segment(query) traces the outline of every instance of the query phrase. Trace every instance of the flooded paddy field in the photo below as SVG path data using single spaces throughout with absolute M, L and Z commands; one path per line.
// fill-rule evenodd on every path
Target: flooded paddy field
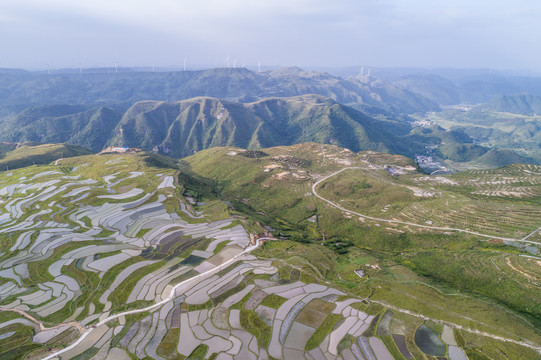
M 423 324 L 419 327 L 415 333 L 415 343 L 425 354 L 435 356 L 443 356 L 447 353 L 447 348 L 445 344 L 441 340 L 438 333 L 434 330 L 428 327 Z

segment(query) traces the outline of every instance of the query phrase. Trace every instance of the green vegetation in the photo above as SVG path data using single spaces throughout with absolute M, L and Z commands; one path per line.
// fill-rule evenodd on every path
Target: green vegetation
M 346 349 L 350 348 L 352 345 L 352 344 L 356 343 L 356 338 L 349 334 L 347 334 L 339 343 L 337 347 L 338 353 L 340 354 Z
M 514 273 L 506 264 L 503 258 L 509 259 L 512 255 L 503 255 L 470 250 L 457 252 L 423 252 L 418 254 L 411 260 L 419 273 L 450 284 L 456 288 L 486 295 L 520 312 L 532 315 L 541 323 L 541 294 L 537 291 L 532 291 L 532 287 L 524 276 L 516 271 Z M 497 270 L 496 266 L 490 262 L 500 259 L 501 268 L 509 270 L 505 272 L 494 272 L 493 269 Z
M 91 358 L 98 353 L 99 349 L 99 348 L 94 347 L 90 347 L 90 348 L 72 358 L 72 359 L 77 360 L 86 360 Z
M 207 309 L 211 309 L 213 306 L 213 302 L 210 300 L 208 300 L 208 301 L 202 304 L 189 304 L 188 311 L 195 311 Z
M 465 352 L 469 359 L 476 359 L 480 360 L 504 358 L 525 360 L 532 359 L 539 359 L 540 355 L 536 350 L 528 348 L 508 342 L 500 342 L 488 337 L 483 337 L 468 333 L 464 333 L 467 344 L 465 348 Z
M 476 349 L 472 348 L 467 348 L 465 352 L 469 360 L 490 360 L 490 358 L 484 355 Z
M 277 309 L 284 303 L 288 300 L 287 299 L 282 297 L 275 294 L 271 294 L 267 296 L 262 300 L 261 305 Z
M 0 358 L 12 360 L 23 358 L 31 352 L 40 347 L 40 344 L 36 344 L 32 343 L 32 337 L 34 333 L 34 329 L 28 326 L 24 326 L 20 324 L 15 324 L 2 328 L 2 333 L 15 332 L 13 335 L 5 339 L 0 340 Z
M 241 310 L 244 308 L 244 305 L 249 298 L 250 298 L 252 294 L 250 293 L 248 293 L 240 300 L 231 306 L 230 309 L 234 309 Z
M 331 313 L 325 318 L 323 322 L 316 330 L 316 331 L 310 338 L 307 342 L 305 348 L 306 351 L 309 351 L 319 346 L 324 339 L 333 329 L 336 324 L 342 319 L 343 319 L 342 315 L 338 314 L 333 314 Z
M 439 154 L 444 158 L 457 162 L 466 162 L 474 160 L 478 158 L 487 152 L 487 149 L 481 146 L 473 144 L 448 143 L 441 146 L 438 149 Z
M 264 348 L 268 348 L 271 338 L 272 332 L 272 328 L 263 321 L 254 311 L 250 310 L 244 310 L 244 309 L 240 311 L 240 320 L 241 326 L 249 332 L 256 337 L 259 347 Z
M 208 351 L 209 347 L 205 344 L 201 344 L 194 349 L 192 353 L 188 356 L 186 360 L 204 360 Z
M 131 274 L 129 278 L 124 281 L 113 291 L 109 297 L 113 303 L 113 306 L 123 308 L 126 306 L 126 302 L 132 290 L 135 285 L 141 278 L 149 273 L 158 269 L 165 264 L 162 262 L 158 262 L 139 269 L 138 269 Z
M 284 239 L 268 241 L 252 253 L 262 259 L 270 259 L 279 272 L 273 275 L 244 272 L 242 281 L 211 293 L 211 300 L 199 305 L 182 303 L 179 308 L 182 313 L 216 308 L 226 299 L 251 285 L 261 286 L 255 279 L 286 284 L 297 282 L 315 283 L 340 290 L 344 293 L 337 302 L 356 297 L 359 301 L 353 307 L 376 317 L 366 335 L 380 336 L 393 355 L 402 358 L 390 334 L 403 334 L 413 356 L 420 354 L 413 344 L 413 330 L 423 322 L 421 318 L 400 313 L 400 309 L 464 327 L 455 337 L 470 352 L 494 356 L 486 340 L 472 339 L 470 331 L 483 331 L 499 336 L 538 343 L 541 339 L 537 331 L 540 315 L 538 289 L 541 285 L 538 259 L 519 256 L 535 252 L 536 248 L 468 234 L 419 228 L 409 224 L 394 224 L 360 218 L 349 211 L 334 208 L 314 196 L 311 187 L 316 179 L 348 166 L 359 168 L 344 171 L 318 184 L 317 192 L 346 209 L 386 219 L 396 219 L 413 223 L 455 226 L 498 236 L 521 237 L 536 229 L 541 201 L 541 168 L 531 165 L 515 165 L 493 170 L 479 170 L 438 177 L 418 173 L 408 158 L 367 152 L 356 154 L 334 146 L 309 144 L 252 151 L 243 157 L 237 148 L 216 148 L 204 151 L 184 160 L 177 171 L 163 157 L 144 154 L 88 156 L 61 160 L 57 166 L 20 169 L 2 179 L 4 186 L 18 184 L 22 174 L 28 178 L 43 172 L 43 182 L 69 175 L 97 179 L 99 185 L 87 197 L 65 206 L 62 193 L 23 209 L 22 219 L 28 219 L 48 207 L 53 214 L 39 214 L 39 220 L 64 222 L 79 207 L 125 203 L 120 199 L 97 198 L 110 188 L 121 194 L 136 188 L 144 192 L 132 198 L 135 203 L 147 195 L 149 204 L 165 197 L 170 209 L 191 222 L 179 207 L 180 193 L 188 194 L 204 204 L 194 205 L 195 210 L 213 210 L 193 222 L 203 225 L 215 219 L 236 218 L 226 229 L 245 224 L 252 234 L 273 235 Z M 211 240 L 200 235 L 175 237 L 179 227 L 164 230 L 167 242 L 145 247 L 141 253 L 112 266 L 103 274 L 87 270 L 88 262 L 125 253 L 117 248 L 108 252 L 82 256 L 56 270 L 70 276 L 79 284 L 81 291 L 60 310 L 39 319 L 50 325 L 65 321 L 76 312 L 78 321 L 105 310 L 100 298 L 124 269 L 146 259 L 157 262 L 132 272 L 108 297 L 112 313 L 150 305 L 152 301 L 126 303 L 137 282 L 145 275 L 199 263 L 204 258 L 190 254 L 193 249 L 204 250 Z M 38 283 L 55 281 L 53 265 L 67 253 L 88 245 L 118 245 L 110 223 L 101 222 L 89 215 L 71 218 L 68 224 L 84 234 L 92 227 L 102 239 L 91 241 L 73 241 L 56 247 L 42 260 L 28 263 L 28 276 L 22 280 L 27 291 L 3 300 L 3 305 L 38 290 Z M 315 349 L 337 325 L 343 316 L 331 313 L 334 299 L 312 300 L 296 315 L 295 320 L 316 330 L 305 349 Z M 250 292 L 230 308 L 240 310 L 240 325 L 256 337 L 260 347 L 269 346 L 272 329 L 256 312 L 244 308 L 254 292 Z M 156 351 L 165 358 L 184 359 L 176 351 L 179 329 L 170 329 Z M 9 250 L 28 229 L 0 235 L 0 245 Z M 260 294 L 261 305 L 277 309 L 288 300 L 277 295 Z M 154 189 L 171 174 L 179 174 L 180 188 Z M 131 237 L 148 237 L 152 230 L 143 222 L 129 229 Z M 63 346 L 73 333 L 44 345 L 37 345 L 28 351 L 40 350 L 47 346 Z M 517 197 L 493 195 L 494 183 L 502 179 L 497 191 L 522 192 Z M 112 339 L 116 347 L 135 320 L 129 318 L 124 329 Z M 214 326 L 225 329 L 228 315 L 219 313 Z M 173 284 L 196 275 L 195 271 L 174 275 Z M 192 355 L 196 357 L 212 357 L 207 348 L 198 348 Z M 387 305 L 392 306 L 393 316 L 388 322 L 382 321 Z M 520 356 L 518 347 L 506 350 L 509 357 Z M 238 262 L 218 272 L 221 277 L 236 267 Z M 14 200 L 33 195 L 36 190 L 30 188 L 29 193 L 15 195 Z M 353 339 L 345 337 L 339 349 L 347 348 Z M 115 173 L 117 185 L 102 177 Z M 125 181 L 133 170 L 145 173 Z M 440 323 L 426 323 L 441 333 Z M 376 331 L 381 323 L 388 327 L 385 333 Z M 27 239 L 34 244 L 38 236 L 36 232 Z M 30 345 L 30 333 L 22 346 Z M 528 238 L 539 242 L 539 234 Z M 62 172 L 53 176 L 45 170 Z M 19 253 L 2 255 L 2 260 Z M 430 196 L 418 195 L 424 191 L 431 192 Z

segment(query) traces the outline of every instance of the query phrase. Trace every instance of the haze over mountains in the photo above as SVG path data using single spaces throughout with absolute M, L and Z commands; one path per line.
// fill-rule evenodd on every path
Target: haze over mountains
M 141 100 L 175 101 L 200 96 L 214 97 L 232 101 L 249 102 L 262 98 L 279 96 L 284 97 L 308 94 L 316 94 L 330 97 L 343 104 L 354 104 L 360 107 L 375 107 L 385 110 L 407 113 L 439 108 L 436 104 L 414 93 L 366 76 L 344 79 L 324 73 L 307 72 L 295 67 L 259 73 L 242 68 L 226 68 L 195 71 L 161 72 L 144 72 L 94 73 L 49 75 L 26 72 L 0 72 L 0 105 L 17 110 L 30 105 L 71 104 L 114 104 L 125 106 Z
M 426 153 L 426 147 L 436 147 L 436 152 L 427 152 L 444 160 L 472 162 L 492 149 L 500 149 L 496 141 L 484 143 L 479 134 L 481 128 L 467 124 L 443 128 L 436 122 L 419 127 L 415 121 L 430 113 L 447 114 L 441 106 L 486 102 L 471 109 L 468 114 L 482 114 L 507 112 L 531 116 L 540 110 L 541 79 L 487 74 L 455 73 L 447 78 L 435 73 L 387 75 L 385 81 L 362 73 L 348 78 L 293 67 L 261 72 L 240 68 L 228 68 L 193 71 L 162 72 L 108 71 L 50 74 L 11 70 L 0 70 L 0 140 L 12 142 L 67 143 L 76 144 L 96 152 L 107 146 L 121 146 L 136 147 L 175 157 L 183 157 L 205 148 L 228 145 L 249 148 L 294 144 L 309 141 L 334 144 L 354 150 L 374 150 L 411 156 Z M 507 164 L 516 160 L 536 162 L 536 149 L 530 146 L 526 150 L 507 141 L 503 148 L 509 149 L 503 161 L 479 161 L 485 165 Z M 537 134 L 536 125 L 528 124 L 530 133 Z M 452 116 L 466 116 L 456 110 Z M 512 95 L 517 92 L 530 92 L 522 95 Z M 499 137 L 513 135 L 505 133 Z

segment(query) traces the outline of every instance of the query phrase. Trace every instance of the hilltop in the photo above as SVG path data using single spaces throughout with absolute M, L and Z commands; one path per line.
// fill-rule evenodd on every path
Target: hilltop
M 28 142 L 23 143 L 0 143 L 0 168 L 2 171 L 8 169 L 14 169 L 34 165 L 48 164 L 59 159 L 91 154 L 91 151 L 78 146 L 67 144 L 39 144 Z

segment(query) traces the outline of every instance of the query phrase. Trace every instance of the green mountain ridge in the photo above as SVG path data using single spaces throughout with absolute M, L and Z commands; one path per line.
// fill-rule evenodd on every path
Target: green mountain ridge
M 410 128 L 407 124 L 373 119 L 354 109 L 340 104 L 331 99 L 315 95 L 306 95 L 292 98 L 270 98 L 251 103 L 236 103 L 213 98 L 201 97 L 175 102 L 153 101 L 148 100 L 136 103 L 123 113 L 107 107 L 90 107 L 78 105 L 32 107 L 0 124 L 1 140 L 13 142 L 20 141 L 31 141 L 43 143 L 69 143 L 81 146 L 97 152 L 108 146 L 124 146 L 140 148 L 175 157 L 183 157 L 206 148 L 220 146 L 236 146 L 246 148 L 254 148 L 281 145 L 289 145 L 310 141 L 321 143 L 332 142 L 355 151 L 368 150 L 410 154 L 415 145 L 411 142 L 396 141 L 396 137 L 402 137 L 408 134 Z
M 428 127 L 414 127 L 400 120 L 393 121 L 370 117 L 355 109 L 319 95 L 306 95 L 286 98 L 269 98 L 250 103 L 241 103 L 206 97 L 200 97 L 173 102 L 147 100 L 138 102 L 123 112 L 111 107 L 78 105 L 54 105 L 29 108 L 0 124 L 0 140 L 11 142 L 29 141 L 39 143 L 70 143 L 98 152 L 108 146 L 123 146 L 139 148 L 172 157 L 181 158 L 210 147 L 231 146 L 251 149 L 284 145 L 291 145 L 305 142 L 332 143 L 355 151 L 370 150 L 410 156 L 425 153 L 425 145 L 438 146 L 437 155 L 444 159 L 464 163 L 474 161 L 494 147 L 475 145 L 469 129 L 458 127 L 446 130 L 436 125 Z M 514 158 L 518 162 L 538 163 L 534 158 L 507 151 L 501 162 L 493 157 L 478 161 L 475 166 L 499 166 L 509 164 Z M 540 132 L 533 127 L 530 131 L 534 136 Z M 527 130 L 523 125 L 519 130 L 523 132 Z
M 395 140 L 396 136 L 408 134 L 406 126 L 400 134 L 400 128 L 392 134 L 386 129 L 387 123 L 372 119 L 357 111 L 320 96 L 309 96 L 286 98 L 272 98 L 246 104 L 235 103 L 209 98 L 198 98 L 171 103 L 146 101 L 137 103 L 125 113 L 115 130 L 115 134 L 108 144 L 132 147 L 139 147 L 176 157 L 186 156 L 202 149 L 219 146 L 235 146 L 245 148 L 255 148 L 282 145 L 289 145 L 310 141 L 321 143 L 331 142 L 355 151 L 364 150 L 374 150 L 388 152 L 400 152 L 404 149 L 399 146 Z

